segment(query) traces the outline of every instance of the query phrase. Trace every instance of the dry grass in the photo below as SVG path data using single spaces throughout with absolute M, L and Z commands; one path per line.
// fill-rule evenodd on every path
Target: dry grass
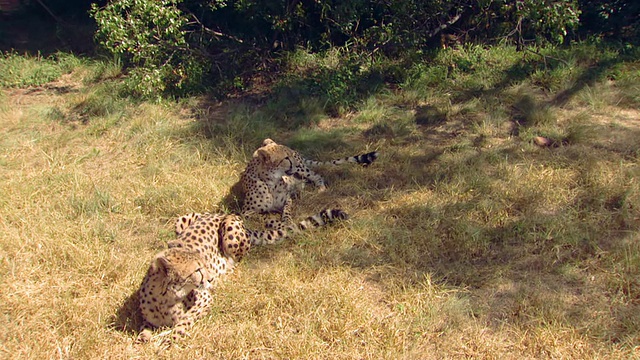
M 82 76 L 72 73 L 63 92 L 57 87 L 5 90 L 0 98 L 0 304 L 0 358 L 78 358 L 417 359 L 630 358 L 640 356 L 640 244 L 640 192 L 637 141 L 640 137 L 639 109 L 610 102 L 587 103 L 596 91 L 618 91 L 613 83 L 594 84 L 566 105 L 535 114 L 545 96 L 517 87 L 505 90 L 505 107 L 475 98 L 460 104 L 414 97 L 407 108 L 403 94 L 382 96 L 366 101 L 361 112 L 343 119 L 322 119 L 320 124 L 280 133 L 259 110 L 241 104 L 217 108 L 196 99 L 180 104 L 132 104 L 107 96 L 109 89 L 82 85 Z M 322 169 L 332 191 L 320 195 L 307 190 L 295 210 L 300 217 L 337 203 L 351 214 L 351 221 L 306 234 L 279 245 L 255 249 L 217 290 L 217 301 L 210 315 L 198 322 L 182 345 L 161 352 L 154 344 L 134 345 L 138 320 L 135 310 L 135 294 L 150 258 L 172 238 L 172 219 L 185 212 L 226 210 L 225 198 L 262 136 L 287 142 L 321 159 L 377 149 L 381 151 L 379 162 L 370 168 Z M 527 140 L 538 134 L 572 137 L 570 142 L 557 148 L 538 148 Z M 514 136 L 514 124 L 507 114 L 514 108 L 530 122 Z

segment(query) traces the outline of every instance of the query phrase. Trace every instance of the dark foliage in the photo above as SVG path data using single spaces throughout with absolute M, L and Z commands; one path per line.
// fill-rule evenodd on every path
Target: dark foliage
M 599 1 L 569 0 L 476 1 L 464 0 L 324 0 L 320 1 L 304 0 L 114 0 L 108 1 L 64 0 L 36 0 L 11 13 L 2 13 L 3 19 L 0 29 L 0 50 L 16 49 L 47 53 L 62 49 L 82 53 L 95 53 L 91 36 L 97 30 L 95 40 L 106 50 L 116 55 L 128 71 L 131 91 L 143 96 L 185 95 L 215 89 L 218 94 L 244 90 L 257 73 L 278 73 L 279 66 L 272 59 L 301 47 L 313 53 L 339 47 L 346 49 L 349 69 L 325 71 L 336 75 L 330 82 L 339 82 L 346 71 L 348 80 L 356 79 L 357 69 L 367 67 L 381 57 L 396 59 L 420 52 L 480 42 L 488 44 L 507 41 L 518 44 L 520 48 L 545 42 L 566 43 L 572 40 L 590 37 L 605 37 L 632 44 L 640 38 L 640 3 L 629 0 Z M 314 80 L 309 90 L 345 99 L 358 98 L 347 93 L 332 94 L 333 88 L 326 90 Z M 352 84 L 345 81 L 342 89 L 351 91 Z M 384 80 L 389 74 L 380 74 Z

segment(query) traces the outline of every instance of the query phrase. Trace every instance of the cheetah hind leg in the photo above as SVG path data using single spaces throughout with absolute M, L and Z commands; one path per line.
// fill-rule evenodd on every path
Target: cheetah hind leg
M 291 222 L 292 222 L 292 214 L 293 200 L 290 196 L 286 201 L 282 211 L 281 222 L 287 224 Z
M 220 237 L 223 251 L 227 256 L 232 258 L 235 263 L 239 262 L 249 250 L 251 246 L 251 243 L 247 236 L 242 220 L 239 216 L 229 216 L 220 224 Z
M 181 216 L 176 220 L 175 227 L 175 232 L 177 237 L 180 237 L 181 234 L 201 217 L 203 215 L 199 213 L 191 213 L 186 215 Z M 167 242 L 168 249 L 169 248 L 183 247 L 183 242 L 179 239 L 175 239 Z

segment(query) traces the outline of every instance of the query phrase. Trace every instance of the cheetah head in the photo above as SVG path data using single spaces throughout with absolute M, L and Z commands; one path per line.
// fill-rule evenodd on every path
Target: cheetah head
M 263 141 L 263 146 L 256 150 L 253 155 L 254 158 L 259 158 L 261 167 L 273 174 L 277 174 L 276 177 L 284 175 L 292 175 L 295 170 L 295 162 L 287 148 L 274 142 L 270 138 Z
M 210 282 L 204 262 L 198 253 L 180 248 L 172 248 L 158 255 L 154 264 L 159 272 L 165 276 L 166 286 L 167 290 L 175 294 L 176 297 L 183 298 L 189 294 L 193 289 L 208 289 L 212 286 Z

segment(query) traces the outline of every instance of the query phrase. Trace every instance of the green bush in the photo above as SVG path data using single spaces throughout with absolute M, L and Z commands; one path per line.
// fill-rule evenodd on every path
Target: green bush
M 187 17 L 178 7 L 182 0 L 115 0 L 100 8 L 93 3 L 91 12 L 96 20 L 98 27 L 96 38 L 100 44 L 123 60 L 125 65 L 130 68 L 126 82 L 132 93 L 146 97 L 155 97 L 165 94 L 185 94 L 198 90 L 201 86 L 203 76 L 208 65 L 207 59 L 194 50 L 187 40 Z
M 482 1 L 478 2 L 435 0 L 424 1 L 416 0 L 384 1 L 380 0 L 318 1 L 244 0 L 240 1 L 164 0 L 113 0 L 103 7 L 93 4 L 91 12 L 97 23 L 96 39 L 106 49 L 120 58 L 125 69 L 127 85 L 132 93 L 146 97 L 169 95 L 181 96 L 207 89 L 216 88 L 218 94 L 246 89 L 259 71 L 280 71 L 271 59 L 303 48 L 326 59 L 335 50 L 340 66 L 323 65 L 301 75 L 305 80 L 299 86 L 326 100 L 330 108 L 339 110 L 359 97 L 354 94 L 380 79 L 402 83 L 407 75 L 403 67 L 379 66 L 378 59 L 402 59 L 416 53 L 430 53 L 442 47 L 441 36 L 453 35 L 455 48 L 465 49 L 461 54 L 450 54 L 447 72 L 474 73 L 479 62 L 485 61 L 481 47 L 474 47 L 473 43 L 516 43 L 518 51 L 531 44 L 566 43 L 580 24 L 580 1 L 574 0 Z
M 276 97 L 283 102 L 299 104 L 303 98 L 308 97 L 314 98 L 323 104 L 324 110 L 331 115 L 336 115 L 350 109 L 362 99 L 381 88 L 385 80 L 383 74 L 395 65 L 389 60 L 381 56 L 373 60 L 361 51 L 352 50 L 347 47 L 335 47 L 329 50 L 313 54 L 300 48 L 285 60 L 287 68 L 283 77 L 274 90 Z M 281 107 L 290 107 L 283 104 Z

